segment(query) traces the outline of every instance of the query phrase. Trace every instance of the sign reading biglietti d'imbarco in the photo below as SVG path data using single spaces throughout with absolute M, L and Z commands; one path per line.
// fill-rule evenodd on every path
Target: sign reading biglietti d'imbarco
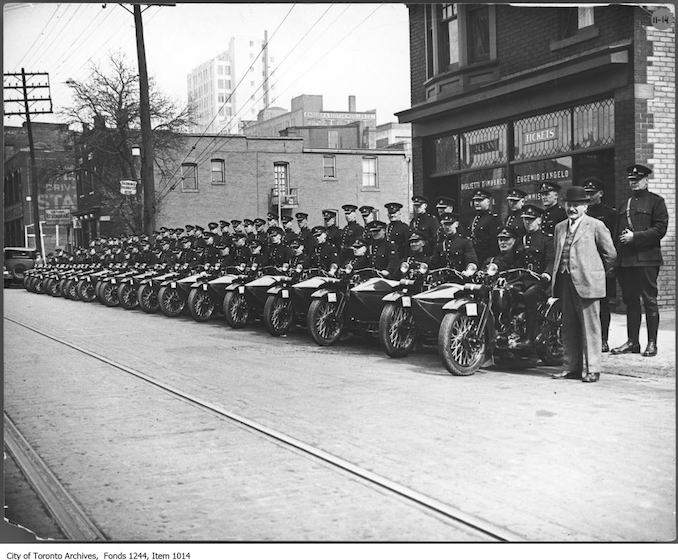
M 558 127 L 556 126 L 550 128 L 533 131 L 525 132 L 523 136 L 523 143 L 524 145 L 555 140 L 558 134 Z

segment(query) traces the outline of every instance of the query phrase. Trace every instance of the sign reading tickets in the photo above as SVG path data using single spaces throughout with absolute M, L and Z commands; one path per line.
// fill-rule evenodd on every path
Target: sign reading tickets
M 120 193 L 124 195 L 136 195 L 137 189 L 137 180 L 120 180 Z
M 525 145 L 549 141 L 557 139 L 558 135 L 558 127 L 553 127 L 536 131 L 524 132 L 524 143 Z

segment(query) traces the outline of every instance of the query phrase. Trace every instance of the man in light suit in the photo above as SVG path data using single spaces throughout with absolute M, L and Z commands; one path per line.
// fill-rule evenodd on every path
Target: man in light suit
M 584 187 L 574 186 L 567 189 L 564 200 L 566 204 L 567 219 L 555 225 L 554 240 L 555 257 L 552 284 L 553 295 L 561 298 L 563 314 L 562 329 L 564 352 L 564 370 L 551 376 L 558 379 L 567 378 L 580 378 L 585 382 L 597 382 L 600 374 L 601 348 L 601 326 L 599 314 L 599 299 L 606 296 L 606 277 L 611 271 L 616 258 L 616 252 L 609 230 L 601 221 L 586 215 L 589 197 Z

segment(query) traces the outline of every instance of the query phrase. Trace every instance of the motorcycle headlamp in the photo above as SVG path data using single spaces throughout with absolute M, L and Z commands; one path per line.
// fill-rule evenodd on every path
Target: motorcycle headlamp
M 429 268 L 427 263 L 421 263 L 419 267 L 419 273 L 423 275 L 427 273 Z
M 404 261 L 406 262 L 402 262 L 400 266 L 400 272 L 403 274 L 407 273 L 410 267 L 408 262 Z
M 258 268 L 258 263 L 253 263 L 251 266 L 251 270 L 254 271 L 256 271 Z
M 301 273 L 303 269 L 303 265 L 302 264 L 298 264 L 295 269 L 297 273 Z
M 244 263 L 240 263 L 238 266 L 238 270 L 243 271 L 245 270 L 246 266 Z
M 498 272 L 498 266 L 494 263 L 489 263 L 487 267 L 486 272 L 488 276 L 495 276 Z
M 347 274 L 351 274 L 351 273 L 353 270 L 353 266 L 349 263 L 345 266 L 345 270 Z
M 282 271 L 286 272 L 288 271 L 290 267 L 289 263 L 283 263 L 282 266 Z
M 330 267 L 329 272 L 330 275 L 334 275 L 336 272 L 338 268 L 337 264 L 336 263 L 332 263 Z

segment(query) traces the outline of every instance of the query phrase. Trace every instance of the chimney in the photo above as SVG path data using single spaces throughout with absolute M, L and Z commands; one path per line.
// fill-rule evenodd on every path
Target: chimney
M 348 112 L 356 112 L 356 98 L 353 94 L 348 97 Z

